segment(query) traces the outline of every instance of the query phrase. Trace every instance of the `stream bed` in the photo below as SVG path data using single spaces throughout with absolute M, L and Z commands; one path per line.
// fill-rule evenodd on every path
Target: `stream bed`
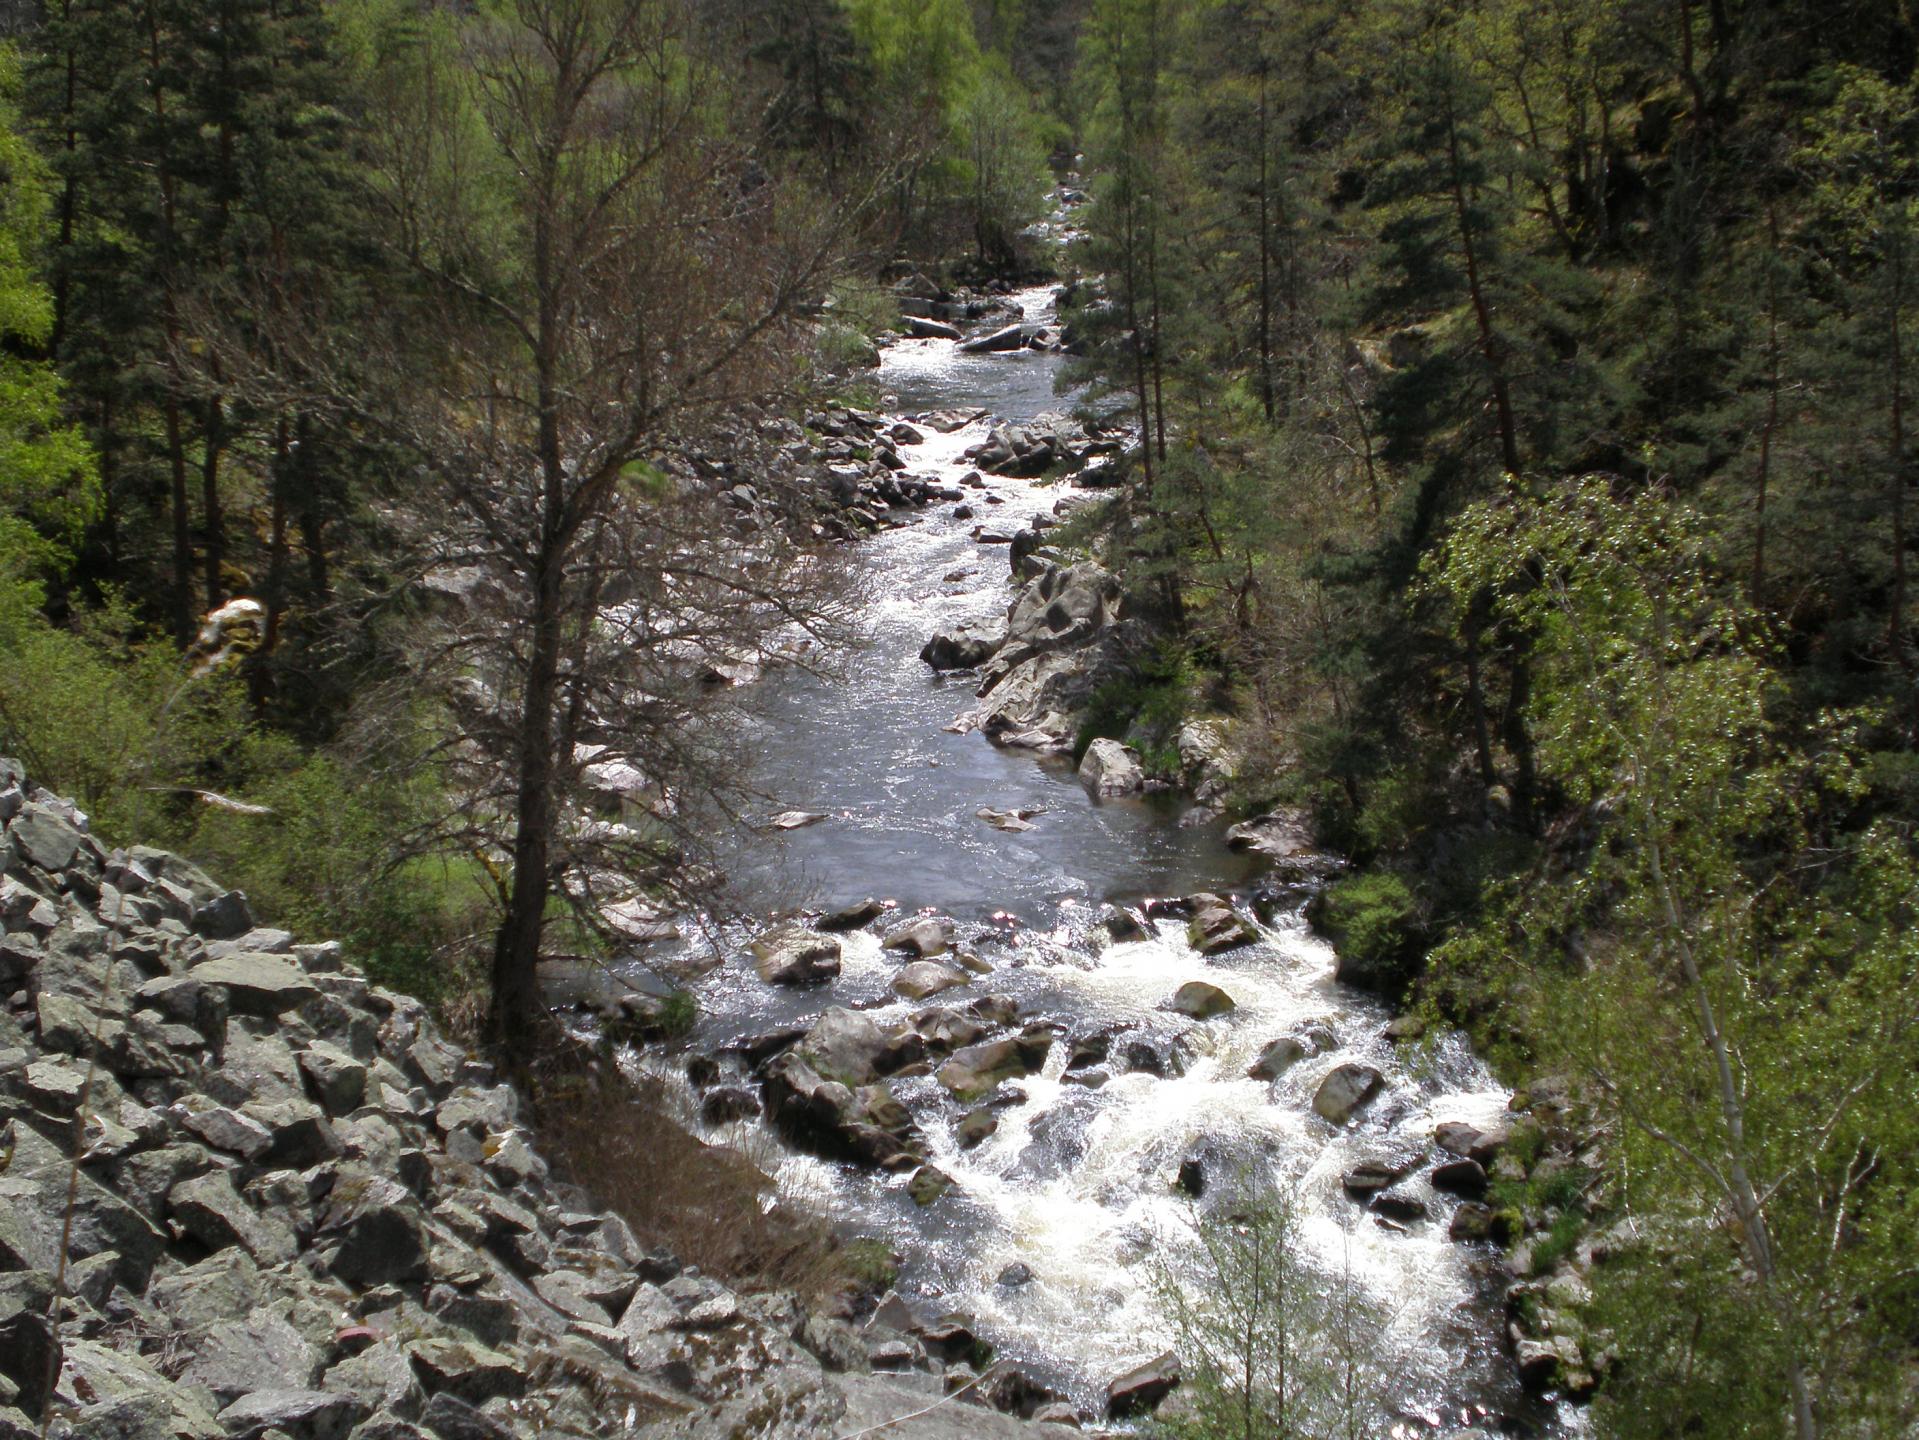
M 1255 870 L 1225 847 L 1219 824 L 1181 827 L 1178 806 L 1153 799 L 1094 802 L 1068 767 L 946 728 L 973 700 L 972 674 L 935 675 L 917 654 L 936 628 L 1003 612 L 1013 596 L 1006 548 L 975 541 L 979 523 L 1010 531 L 1051 510 L 1070 486 L 988 476 L 964 519 L 946 502 L 862 545 L 872 595 L 869 643 L 842 675 L 772 674 L 757 687 L 756 785 L 825 819 L 728 856 L 729 875 L 755 912 L 841 906 L 871 896 L 955 918 L 961 942 L 993 970 L 936 1003 L 1007 994 L 1027 1017 L 1057 1021 L 1065 1035 L 983 1143 L 963 1150 L 955 1131 L 960 1112 L 931 1076 L 893 1082 L 954 1189 L 926 1209 L 907 1198 L 905 1180 L 781 1148 L 756 1118 L 711 1128 L 707 1138 L 774 1157 L 781 1199 L 831 1217 L 847 1233 L 880 1237 L 902 1256 L 901 1293 L 970 1316 L 978 1333 L 1091 1414 L 1101 1413 L 1107 1380 L 1173 1344 L 1163 1286 L 1205 1284 L 1190 1225 L 1222 1193 L 1247 1185 L 1292 1196 L 1295 1251 L 1325 1288 L 1349 1287 L 1368 1309 L 1367 1351 L 1385 1375 L 1387 1434 L 1550 1433 L 1554 1418 L 1529 1409 L 1498 1338 L 1503 1321 L 1493 1253 L 1446 1238 L 1453 1199 L 1428 1188 L 1419 1169 L 1399 1188 L 1425 1201 L 1428 1219 L 1385 1225 L 1342 1192 L 1341 1173 L 1384 1153 L 1429 1151 L 1435 1125 L 1450 1119 L 1485 1124 L 1502 1113 L 1509 1096 L 1458 1038 L 1397 1050 L 1383 1033 L 1391 1015 L 1374 999 L 1335 983 L 1333 953 L 1294 910 L 1282 910 L 1253 945 L 1208 960 L 1188 946 L 1182 920 L 1160 919 L 1145 939 L 1113 942 L 1100 922 L 1103 905 L 1207 891 L 1243 894 Z M 905 451 L 912 471 L 954 486 L 991 419 L 1019 422 L 1066 405 L 1054 392 L 1060 357 L 1030 351 L 968 357 L 948 340 L 904 340 L 887 347 L 876 378 L 888 415 L 979 409 L 989 417 Z M 737 942 L 695 986 L 701 1013 L 692 1047 L 710 1053 L 736 1038 L 810 1020 L 831 1005 L 868 1009 L 881 1021 L 920 1009 L 889 990 L 898 957 L 880 951 L 879 928 L 846 936 L 841 977 L 817 990 L 766 986 Z M 1343 1129 L 1313 1113 L 1313 1088 L 1332 1067 L 1356 1060 L 1383 1072 L 1383 1093 Z M 1073 1037 L 1104 1028 L 1153 1060 L 1091 1086 L 1065 1071 Z M 1316 1026 L 1330 1043 L 1270 1083 L 1245 1071 L 1267 1041 Z M 1197 1023 L 1165 1007 L 1182 983 L 1203 978 L 1237 1002 L 1230 1014 Z M 977 816 L 981 808 L 1032 811 L 1030 831 L 1003 834 Z M 1207 1195 L 1196 1203 L 1174 1183 L 1182 1162 L 1195 1158 L 1208 1178 Z M 1050 290 L 1019 295 L 1033 324 L 1050 320 Z M 1024 1284 L 1001 1283 L 1011 1265 L 1031 1269 Z

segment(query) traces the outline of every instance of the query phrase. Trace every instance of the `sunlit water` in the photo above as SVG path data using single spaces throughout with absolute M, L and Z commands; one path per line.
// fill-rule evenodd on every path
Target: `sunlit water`
M 1250 878 L 1215 826 L 1180 828 L 1176 808 L 1140 801 L 1093 803 L 1067 768 L 944 729 L 973 700 L 973 676 L 934 676 L 917 653 L 937 627 L 1004 611 L 1012 597 L 1006 548 L 974 541 L 979 523 L 1011 532 L 1069 490 L 989 477 L 989 492 L 968 491 L 972 519 L 955 519 L 949 502 L 862 547 L 875 592 L 869 645 L 845 674 L 829 681 L 788 673 L 762 682 L 755 781 L 780 801 L 829 818 L 731 856 L 731 878 L 763 908 L 838 905 L 873 895 L 956 917 L 963 941 L 995 970 L 934 1004 L 1004 993 L 1075 1034 L 1119 1024 L 1163 1054 L 1184 1056 L 1184 1073 L 1118 1075 L 1096 1090 L 1066 1079 L 1067 1043 L 1056 1044 L 1045 1072 L 1017 1083 L 1026 1100 L 1000 1109 L 998 1131 L 972 1151 L 960 1150 L 953 1129 L 961 1113 L 931 1077 L 894 1082 L 955 1189 L 924 1211 L 905 1197 L 903 1180 L 787 1152 L 771 1144 L 757 1121 L 720 1127 L 710 1138 L 776 1156 L 781 1197 L 831 1216 L 849 1232 L 883 1237 L 905 1257 L 902 1291 L 973 1318 L 981 1335 L 1096 1412 L 1107 1379 L 1172 1343 L 1158 1289 L 1169 1271 L 1197 1283 L 1189 1228 L 1194 1207 L 1171 1183 L 1182 1158 L 1203 1155 L 1216 1191 L 1251 1184 L 1294 1196 L 1297 1247 L 1327 1284 L 1348 1285 L 1374 1316 L 1373 1355 L 1387 1373 L 1390 1422 L 1403 1433 L 1464 1433 L 1481 1412 L 1524 1410 L 1496 1338 L 1500 1322 L 1485 1252 L 1446 1240 L 1452 1202 L 1414 1177 L 1402 1187 L 1426 1200 L 1433 1217 L 1400 1230 L 1383 1227 L 1342 1194 L 1338 1177 L 1360 1159 L 1428 1146 L 1437 1122 L 1491 1120 L 1508 1096 L 1456 1040 L 1399 1056 L 1381 1034 L 1389 1015 L 1332 979 L 1333 953 L 1296 918 L 1279 920 L 1256 945 L 1209 961 L 1189 948 L 1175 921 L 1144 942 L 1110 943 L 1096 922 L 1102 901 L 1231 889 Z M 895 965 L 871 933 L 847 937 L 842 978 L 821 990 L 797 992 L 763 985 L 737 943 L 699 985 L 698 1048 L 809 1019 L 831 1004 L 871 1009 L 881 1021 L 915 1011 L 887 990 Z M 1059 359 L 1041 354 L 962 357 L 949 341 L 906 341 L 888 348 L 878 379 L 891 414 L 976 408 L 1015 422 L 1065 405 L 1053 392 Z M 1327 1070 L 1355 1059 L 1387 1075 L 1387 1090 L 1343 1132 L 1314 1115 L 1309 1100 Z M 1244 1076 L 1263 1044 L 1312 1021 L 1328 1026 L 1338 1043 L 1270 1085 Z M 958 482 L 961 451 L 985 437 L 984 421 L 908 449 L 910 472 Z M 1173 991 L 1192 978 L 1220 985 L 1237 1003 L 1232 1013 L 1198 1025 L 1164 1008 Z M 1002 834 L 976 816 L 981 807 L 1036 810 L 1030 832 Z M 1031 1266 L 1032 1282 L 1010 1289 L 996 1279 L 1014 1261 Z M 1048 291 L 1020 296 L 1032 321 L 1050 319 Z

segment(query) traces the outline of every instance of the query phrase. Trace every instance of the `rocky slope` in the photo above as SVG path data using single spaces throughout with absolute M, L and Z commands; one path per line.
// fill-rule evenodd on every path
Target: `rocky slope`
M 164 851 L 104 848 L 72 805 L 34 787 L 16 762 L 0 763 L 0 1363 L 0 1439 L 42 1435 L 184 1440 L 226 1436 L 283 1440 L 487 1440 L 511 1436 L 846 1437 L 880 1426 L 897 1440 L 1065 1434 L 981 1407 L 986 1397 L 1031 1412 L 1013 1373 L 970 1369 L 970 1335 L 924 1322 L 894 1297 L 862 1329 L 806 1310 L 792 1294 L 739 1294 L 639 1242 L 627 1224 L 551 1174 L 527 1131 L 516 1091 L 438 1034 L 419 1003 L 370 983 L 331 945 L 306 945 L 254 922 L 244 898 Z

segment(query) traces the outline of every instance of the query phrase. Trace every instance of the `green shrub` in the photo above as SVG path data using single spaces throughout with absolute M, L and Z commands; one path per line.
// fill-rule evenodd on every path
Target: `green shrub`
M 1325 892 L 1320 904 L 1319 923 L 1333 938 L 1345 962 L 1363 974 L 1383 976 L 1401 971 L 1416 946 L 1421 926 L 1420 906 L 1412 889 L 1399 875 L 1386 871 L 1368 871 L 1342 879 Z

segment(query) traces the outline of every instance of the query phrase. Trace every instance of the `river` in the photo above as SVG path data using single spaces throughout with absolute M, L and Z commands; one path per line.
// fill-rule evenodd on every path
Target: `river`
M 1382 1152 L 1426 1151 L 1439 1121 L 1489 1122 L 1509 1097 L 1457 1039 L 1399 1054 L 1382 1033 L 1391 1016 L 1374 1000 L 1335 983 L 1331 949 L 1292 914 L 1264 928 L 1259 944 L 1208 961 L 1188 947 L 1179 921 L 1161 921 L 1152 938 L 1113 944 L 1097 923 L 1102 903 L 1244 886 L 1251 873 L 1214 826 L 1181 828 L 1176 808 L 1148 801 L 1093 802 L 1069 770 L 946 728 L 973 697 L 971 675 L 935 676 L 917 655 L 937 627 L 1004 611 L 1011 598 L 1006 550 L 972 538 L 981 520 L 1009 530 L 1052 507 L 1068 487 L 988 477 L 996 505 L 971 492 L 972 520 L 943 503 L 861 547 L 873 594 L 869 643 L 843 675 L 774 674 L 759 686 L 757 784 L 827 819 L 731 858 L 731 878 L 757 906 L 835 906 L 873 895 L 950 916 L 994 973 L 941 1000 L 1006 993 L 1029 1015 L 1059 1020 L 1070 1035 L 1120 1025 L 1167 1060 L 1164 1076 L 1133 1070 L 1092 1089 L 1065 1074 L 1069 1045 L 1059 1043 L 984 1144 L 962 1151 L 953 1130 L 960 1112 L 930 1077 L 895 1082 L 955 1189 L 926 1210 L 906 1198 L 904 1181 L 778 1148 L 754 1120 L 716 1128 L 708 1138 L 775 1155 L 781 1199 L 831 1216 L 847 1232 L 881 1237 L 904 1257 L 900 1290 L 972 1316 L 979 1333 L 1094 1414 L 1110 1377 L 1173 1343 L 1161 1285 L 1203 1285 L 1190 1227 L 1194 1204 L 1171 1183 L 1183 1158 L 1201 1155 L 1218 1190 L 1231 1171 L 1292 1194 L 1297 1252 L 1324 1287 L 1350 1287 L 1369 1309 L 1368 1354 L 1385 1376 L 1389 1434 L 1490 1434 L 1495 1417 L 1527 1414 L 1497 1336 L 1502 1322 L 1490 1252 L 1446 1239 L 1451 1201 L 1414 1176 L 1401 1187 L 1427 1201 L 1432 1218 L 1391 1228 L 1342 1193 L 1341 1172 Z M 888 414 L 972 408 L 1015 422 L 1058 408 L 1056 355 L 963 356 L 950 341 L 903 341 L 886 348 L 877 378 Z M 901 1016 L 913 1009 L 887 989 L 896 966 L 871 932 L 847 936 L 842 977 L 818 991 L 774 990 L 738 951 L 698 982 L 698 1049 L 845 1005 Z M 1373 1065 L 1387 1077 L 1383 1095 L 1342 1131 L 1312 1113 L 1312 1090 L 1328 1069 L 1347 1060 Z M 1330 1031 L 1334 1046 L 1267 1084 L 1244 1073 L 1265 1042 L 1314 1023 Z M 984 420 L 906 451 L 911 471 L 957 484 L 961 451 L 985 437 Z M 1172 992 L 1191 978 L 1218 984 L 1237 1002 L 1230 1014 L 1198 1025 L 1163 1008 Z M 1000 833 L 975 815 L 983 807 L 1036 811 L 1029 832 Z M 1030 322 L 1050 320 L 1050 291 L 1021 295 Z M 1031 1282 L 1009 1287 L 998 1279 L 1014 1263 L 1031 1267 Z

